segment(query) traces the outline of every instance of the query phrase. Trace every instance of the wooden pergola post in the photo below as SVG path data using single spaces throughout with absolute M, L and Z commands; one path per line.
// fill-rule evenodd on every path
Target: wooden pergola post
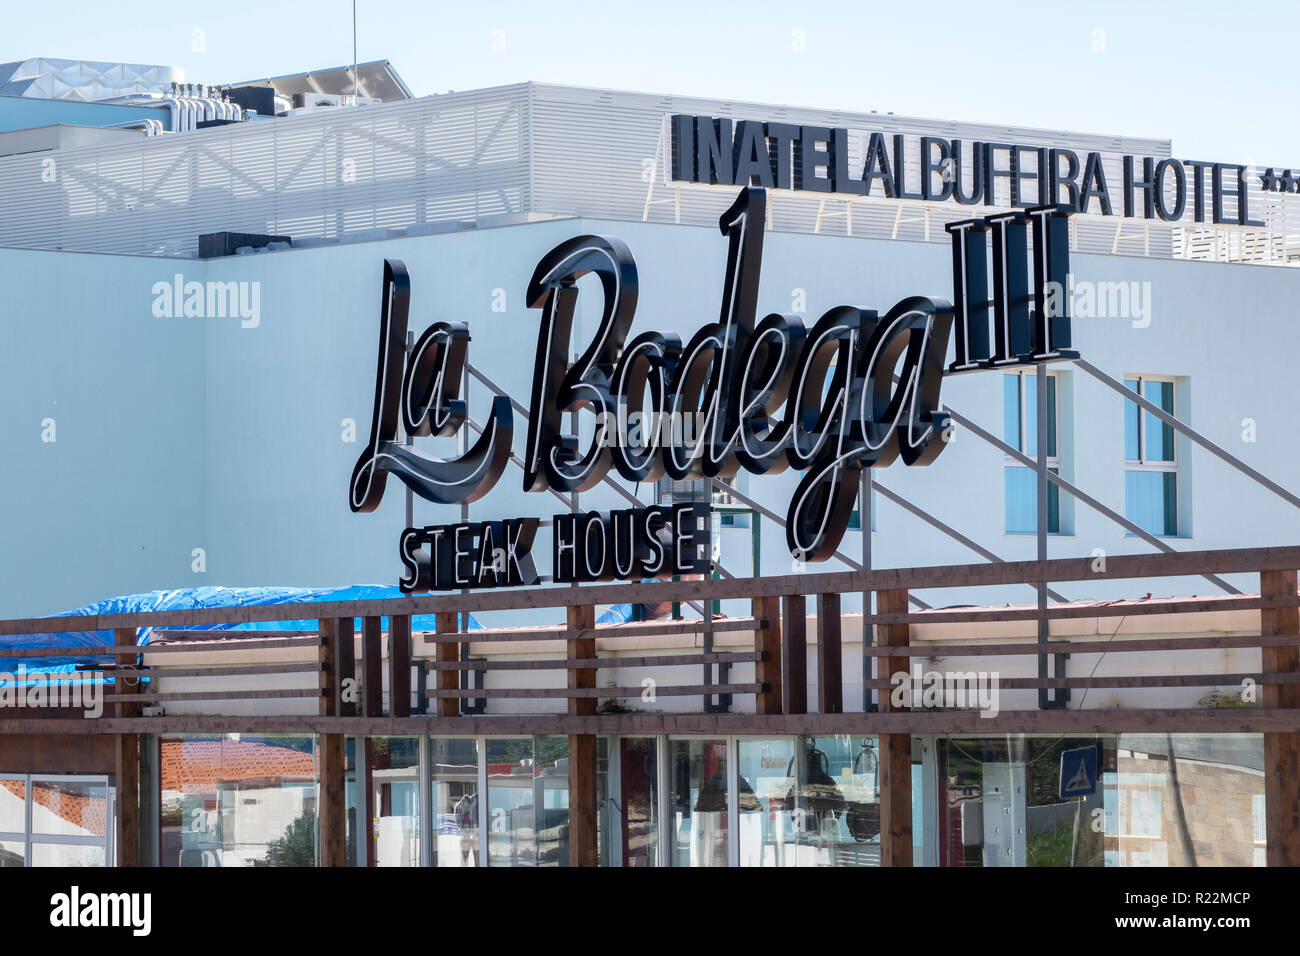
M 451 665 L 459 661 L 459 643 L 448 641 L 438 641 L 435 646 L 435 659 L 438 664 Z M 435 688 L 441 691 L 450 691 L 459 689 L 460 685 L 459 670 L 448 668 L 436 669 Z M 443 635 L 458 632 L 458 612 L 438 612 L 435 619 L 437 635 Z M 437 717 L 455 717 L 460 715 L 460 700 L 455 697 L 437 697 L 435 711 Z
M 115 769 L 116 805 L 115 834 L 117 865 L 124 867 L 137 867 L 141 865 L 141 828 L 140 773 L 141 737 L 137 734 L 118 734 L 116 738 Z M 125 651 L 115 654 L 116 667 L 114 688 L 118 694 L 137 694 L 141 692 L 139 672 L 130 687 L 124 676 L 136 665 L 138 652 Z M 114 630 L 114 644 L 122 647 L 135 646 L 139 635 L 134 626 Z M 117 717 L 139 717 L 139 703 L 119 701 L 116 707 Z M 86 674 L 83 679 L 96 679 L 94 675 Z
M 1263 733 L 1266 833 L 1266 862 L 1269 867 L 1300 866 L 1300 733 L 1293 732 L 1267 732 Z M 1300 607 L 1262 608 L 1260 634 L 1265 635 L 1300 635 Z M 1300 671 L 1300 648 L 1293 644 L 1261 648 L 1262 671 L 1266 674 L 1294 674 Z M 1297 571 L 1265 571 L 1260 573 L 1260 592 L 1262 598 L 1288 599 L 1294 601 L 1297 597 Z M 1262 701 L 1265 708 L 1290 709 L 1300 708 L 1300 684 L 1263 684 Z
M 817 683 L 818 713 L 837 714 L 843 712 L 842 644 L 841 631 L 841 595 L 833 593 L 820 593 L 817 597 Z
M 326 733 L 319 737 L 319 788 L 320 792 L 318 821 L 320 844 L 319 860 L 322 867 L 342 867 L 346 865 L 346 794 L 345 777 L 346 770 L 345 735 Z M 340 696 L 343 676 L 339 667 L 340 619 L 321 619 L 318 624 L 321 657 L 327 690 L 321 697 L 320 712 L 322 716 L 339 716 L 342 706 Z M 351 622 L 348 618 L 347 639 L 351 642 Z
M 363 714 L 367 717 L 383 717 L 382 694 L 382 619 L 378 616 L 367 616 L 363 618 L 362 643 L 362 692 Z
M 911 735 L 906 733 L 882 733 L 880 737 L 880 778 L 881 866 L 912 866 L 912 854 Z M 906 588 L 876 591 L 876 609 L 878 614 L 899 614 L 908 612 L 908 593 Z M 909 643 L 909 624 L 876 624 L 876 646 L 903 647 Z M 896 672 L 908 673 L 910 657 L 900 656 L 880 657 L 879 677 L 888 681 Z M 879 693 L 879 712 L 888 713 L 908 709 L 905 703 L 901 708 L 893 705 L 890 689 L 882 688 Z M 869 617 L 864 616 L 864 638 Z
M 802 595 L 786 595 L 782 602 L 783 617 L 782 622 L 782 678 L 784 697 L 784 713 L 789 714 L 807 714 L 807 643 L 806 598 Z
M 569 734 L 568 739 L 569 794 L 569 865 L 576 867 L 595 867 L 598 861 L 597 826 L 596 734 Z M 567 628 L 580 634 L 566 639 L 568 660 L 587 660 L 596 658 L 594 605 L 580 605 L 567 608 Z M 594 689 L 596 685 L 596 670 L 592 668 L 570 668 L 567 672 L 569 689 Z M 593 696 L 568 697 L 568 714 L 595 716 L 598 700 Z
M 763 622 L 755 631 L 755 650 L 762 656 L 755 664 L 755 681 L 764 687 L 756 696 L 756 714 L 780 714 L 782 710 L 782 657 L 781 602 L 775 595 L 755 598 L 752 603 L 753 616 Z
M 411 617 L 407 615 L 391 615 L 389 621 L 389 677 L 390 699 L 389 709 L 390 715 L 395 718 L 410 716 L 412 631 L 411 626 Z
M 355 690 L 356 683 L 354 620 L 351 616 L 331 620 L 332 639 L 331 648 L 332 657 L 331 684 L 334 694 L 335 705 L 334 716 L 356 716 L 357 710 Z M 344 699 L 344 694 L 349 691 L 349 699 Z M 346 684 L 347 680 L 353 682 L 350 686 Z

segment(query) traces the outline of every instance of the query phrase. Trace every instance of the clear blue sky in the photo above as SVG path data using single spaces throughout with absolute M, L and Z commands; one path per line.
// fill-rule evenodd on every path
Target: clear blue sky
M 1295 7 L 1287 2 L 1011 2 L 1000 0 L 807 4 L 725 0 L 707 2 L 607 3 L 566 0 L 458 3 L 358 0 L 358 59 L 390 59 L 417 95 L 533 80 L 835 108 L 1171 138 L 1179 158 L 1300 166 L 1300 126 L 1294 119 L 1298 74 L 1286 47 L 1298 33 Z M 191 81 L 211 84 L 345 64 L 352 56 L 352 0 L 197 3 L 69 0 L 47 3 L 14 0 L 0 16 L 0 62 L 36 55 L 182 66 Z

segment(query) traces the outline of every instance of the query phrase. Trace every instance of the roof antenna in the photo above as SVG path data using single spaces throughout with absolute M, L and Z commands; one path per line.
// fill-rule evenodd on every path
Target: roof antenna
M 353 91 L 353 106 L 358 105 L 357 57 L 357 23 L 356 0 L 352 0 L 353 25 L 353 58 L 352 69 Z

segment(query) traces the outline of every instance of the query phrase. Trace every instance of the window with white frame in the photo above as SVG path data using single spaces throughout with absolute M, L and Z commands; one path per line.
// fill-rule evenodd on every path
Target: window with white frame
M 1026 456 L 1036 459 L 1038 454 L 1038 381 L 1036 368 L 1026 368 L 1003 374 L 1004 417 L 1003 440 Z M 1006 533 L 1037 533 L 1037 473 L 1008 455 L 1004 470 Z M 1059 440 L 1058 375 L 1050 371 L 1047 376 L 1047 465 L 1050 472 L 1060 474 Z M 1060 493 L 1057 484 L 1048 484 L 1047 531 L 1052 534 L 1060 534 Z
M 1135 401 L 1124 400 L 1125 468 L 1125 514 L 1128 519 L 1152 534 L 1164 536 L 1178 535 L 1178 467 L 1174 429 Z M 1174 378 L 1138 375 L 1125 377 L 1125 386 L 1169 414 L 1176 417 Z
M 105 776 L 16 774 L 0 773 L 0 867 L 99 867 L 115 865 L 113 841 L 115 792 Z

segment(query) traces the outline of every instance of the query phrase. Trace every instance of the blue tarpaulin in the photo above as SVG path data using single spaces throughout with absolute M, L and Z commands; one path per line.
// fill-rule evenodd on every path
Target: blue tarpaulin
M 632 604 L 609 605 L 596 619 L 596 624 L 620 624 L 633 620 L 634 608 Z
M 295 604 L 308 605 L 325 602 L 391 599 L 404 596 L 397 586 L 359 585 L 333 588 L 295 588 L 261 587 L 243 588 L 205 587 L 158 591 L 112 598 L 52 616 L 57 617 L 106 615 L 245 606 Z M 28 673 L 73 672 L 78 664 L 103 664 L 112 662 L 112 656 L 93 654 L 93 648 L 114 646 L 114 635 L 111 629 L 0 636 L 0 671 L 13 672 L 20 662 Z M 303 619 L 199 626 L 168 629 L 201 632 L 224 631 L 246 632 L 264 630 L 315 630 L 319 621 L 308 612 Z M 60 653 L 49 656 L 4 658 L 5 649 L 36 649 L 48 648 L 86 648 L 86 654 Z M 414 630 L 433 631 L 436 625 L 434 615 L 417 615 L 411 621 Z M 150 642 L 151 629 L 141 628 L 136 642 L 142 646 Z M 467 629 L 479 629 L 482 625 L 470 614 Z

